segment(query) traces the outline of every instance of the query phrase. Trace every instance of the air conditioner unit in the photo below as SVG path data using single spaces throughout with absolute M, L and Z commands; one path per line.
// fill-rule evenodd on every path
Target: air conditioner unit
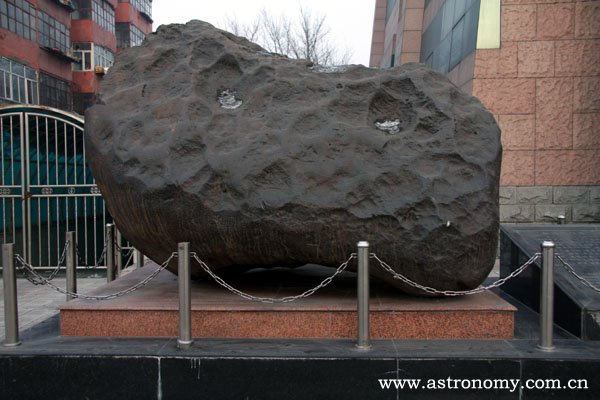
M 105 75 L 108 69 L 107 67 L 97 66 L 96 66 L 94 70 L 96 74 L 101 75 Z

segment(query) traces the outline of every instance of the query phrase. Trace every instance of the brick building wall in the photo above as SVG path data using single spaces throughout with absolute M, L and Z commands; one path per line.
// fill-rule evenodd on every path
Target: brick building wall
M 500 217 L 502 222 L 554 222 L 562 214 L 568 222 L 600 222 L 600 0 L 500 0 L 500 47 L 491 49 L 477 49 L 446 73 L 450 80 L 464 91 L 477 96 L 495 117 L 502 131 L 503 154 L 500 195 Z M 394 1 L 376 0 L 371 66 L 389 67 L 392 52 L 402 61 L 414 61 L 414 47 L 404 45 L 406 26 L 425 32 L 448 0 L 398 0 Z M 420 18 L 405 11 L 421 8 L 422 23 L 408 22 L 403 18 Z M 394 33 L 396 37 L 395 48 L 388 46 Z M 410 40 L 415 44 L 414 33 Z M 390 4 L 395 9 L 386 10 Z
M 567 221 L 582 222 L 600 221 L 600 1 L 579 1 L 503 0 L 501 4 L 501 45 L 499 49 L 476 49 L 472 94 L 479 98 L 496 117 L 502 132 L 503 156 L 501 180 L 501 220 L 509 222 L 552 222 L 560 215 L 565 215 Z

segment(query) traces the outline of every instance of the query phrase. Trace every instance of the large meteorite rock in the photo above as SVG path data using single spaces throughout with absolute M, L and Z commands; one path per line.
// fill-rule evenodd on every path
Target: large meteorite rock
M 497 242 L 498 220 L 498 187 L 501 153 L 499 130 L 493 118 L 475 98 L 461 92 L 442 75 L 415 63 L 386 71 L 356 66 L 329 70 L 266 52 L 259 46 L 197 20 L 184 25 L 162 26 L 140 46 L 123 51 L 103 81 L 100 102 L 86 113 L 86 146 L 89 161 L 110 212 L 127 240 L 157 262 L 165 260 L 184 240 L 215 270 L 243 270 L 252 266 L 299 266 L 310 262 L 337 268 L 354 250 L 358 240 L 369 240 L 372 251 L 399 272 L 420 283 L 442 289 L 470 289 L 481 283 L 493 266 Z M 411 292 L 375 265 L 371 274 Z M 204 274 L 194 263 L 193 276 Z

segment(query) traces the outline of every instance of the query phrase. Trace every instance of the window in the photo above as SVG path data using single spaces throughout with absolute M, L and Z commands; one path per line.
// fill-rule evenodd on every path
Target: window
M 71 110 L 72 107 L 71 102 L 71 91 L 70 84 L 67 82 L 44 73 L 40 72 L 39 79 L 40 104 L 65 110 Z
M 115 25 L 115 31 L 117 48 L 126 48 L 130 47 L 130 34 L 129 23 L 125 22 L 117 22 Z
M 125 23 L 117 23 L 116 28 L 117 48 L 126 48 L 141 45 L 146 35 L 138 28 L 134 25 L 129 23 L 123 22 Z
M 74 56 L 80 60 L 80 62 L 74 64 L 74 71 L 92 71 L 96 66 L 111 67 L 114 63 L 114 55 L 110 50 L 98 45 L 91 43 L 73 43 L 73 50 Z
M 151 0 L 119 0 L 119 3 L 130 3 L 132 6 L 134 8 L 140 12 L 151 18 L 152 14 L 152 4 Z
M 396 0 L 387 0 L 386 12 L 386 16 L 385 21 L 387 22 L 392 13 L 394 7 L 396 3 Z
M 88 71 L 93 69 L 92 58 L 92 43 L 73 43 L 73 54 L 74 58 L 81 60 L 73 65 L 73 69 L 76 71 Z
M 92 19 L 108 31 L 114 34 L 115 32 L 115 13 L 112 7 L 106 2 L 102 0 L 92 0 L 93 6 Z
M 73 0 L 72 3 L 74 10 L 71 15 L 73 19 L 77 20 L 82 19 L 92 19 L 92 11 L 91 0 Z
M 114 57 L 113 53 L 109 50 L 101 46 L 94 45 L 94 66 L 111 67 L 114 63 Z
M 26 66 L 4 57 L 0 57 L 0 98 L 9 101 L 17 103 L 34 104 L 38 104 L 38 76 L 37 71 Z
M 67 54 L 70 47 L 70 33 L 66 26 L 47 14 L 41 11 L 38 11 L 38 43 L 43 46 L 60 50 L 62 53 Z
M 0 0 L 0 26 L 4 29 L 9 30 L 26 39 L 34 41 L 36 40 L 35 10 L 26 0 Z
M 446 0 L 435 16 L 426 31 L 422 33 L 421 61 L 442 73 L 446 74 L 459 64 L 465 57 L 475 50 L 477 39 L 477 29 L 479 16 L 480 0 Z
M 74 0 L 73 3 L 75 10 L 72 14 L 73 19 L 93 19 L 97 24 L 113 34 L 115 33 L 115 11 L 110 5 L 110 4 L 103 0 Z
M 145 37 L 145 34 L 139 29 L 134 25 L 130 24 L 130 44 L 132 47 L 141 45 Z
M 86 109 L 92 106 L 95 102 L 95 97 L 96 97 L 94 93 L 73 93 L 73 110 L 78 113 L 83 115 Z

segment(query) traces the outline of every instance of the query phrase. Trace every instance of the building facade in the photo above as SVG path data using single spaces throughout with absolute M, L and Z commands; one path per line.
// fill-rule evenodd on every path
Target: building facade
M 151 0 L 0 0 L 0 104 L 22 103 L 29 104 L 39 104 L 81 113 L 94 102 L 100 81 L 114 61 L 115 54 L 125 48 L 141 44 L 146 34 L 152 31 Z
M 372 67 L 388 68 L 407 62 L 422 62 L 444 74 L 463 91 L 477 96 L 495 117 L 502 131 L 503 154 L 500 195 L 500 217 L 502 222 L 555 222 L 560 215 L 570 222 L 600 222 L 600 1 L 580 0 L 376 0 L 370 63 Z

